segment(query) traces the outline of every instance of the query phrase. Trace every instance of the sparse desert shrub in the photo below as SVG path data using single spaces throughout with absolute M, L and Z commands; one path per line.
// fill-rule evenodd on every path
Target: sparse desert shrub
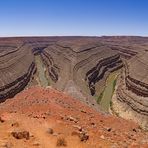
M 58 147 L 63 146 L 67 146 L 67 143 L 64 137 L 59 137 L 57 140 L 57 145 Z
M 14 138 L 19 139 L 21 139 L 26 138 L 24 139 L 29 140 L 30 136 L 29 132 L 27 131 L 24 131 L 20 132 L 12 132 L 11 134 Z
M 89 135 L 85 133 L 80 133 L 79 137 L 81 141 L 87 141 L 89 139 Z

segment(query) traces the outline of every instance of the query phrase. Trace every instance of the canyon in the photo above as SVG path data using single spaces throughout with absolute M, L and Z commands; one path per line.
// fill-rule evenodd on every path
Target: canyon
M 148 37 L 128 36 L 113 36 L 91 37 L 74 37 L 24 37 L 4 38 L 0 38 L 0 112 L 1 112 L 14 108 L 10 112 L 14 110 L 18 110 L 19 106 L 19 100 L 14 103 L 13 107 L 9 104 L 15 100 L 14 97 L 22 91 L 27 91 L 31 93 L 30 89 L 38 87 L 41 89 L 55 89 L 64 94 L 67 94 L 84 104 L 88 107 L 93 109 L 94 111 L 108 116 L 110 114 L 130 120 L 132 120 L 138 124 L 143 130 L 148 130 Z M 5 110 L 6 105 L 10 106 Z M 18 105 L 15 109 L 15 105 Z M 30 108 L 29 103 L 28 106 Z

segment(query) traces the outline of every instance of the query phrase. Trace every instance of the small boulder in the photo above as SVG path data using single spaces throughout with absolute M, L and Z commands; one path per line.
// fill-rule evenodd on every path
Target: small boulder
M 101 135 L 100 137 L 101 139 L 105 139 L 104 135 Z
M 109 133 L 112 129 L 113 128 L 107 128 L 107 130 Z
M 51 134 L 55 133 L 54 132 L 52 128 L 48 128 L 47 133 Z
M 1 117 L 0 116 L 0 122 L 2 123 L 6 121 Z
M 135 128 L 131 129 L 135 132 L 137 132 L 137 130 Z
M 81 110 L 82 113 L 88 113 L 84 110 Z
M 15 122 L 10 125 L 13 127 L 19 127 L 19 123 L 17 122 Z
M 79 121 L 75 118 L 71 116 L 70 115 L 67 119 L 70 121 L 72 121 L 76 123 Z

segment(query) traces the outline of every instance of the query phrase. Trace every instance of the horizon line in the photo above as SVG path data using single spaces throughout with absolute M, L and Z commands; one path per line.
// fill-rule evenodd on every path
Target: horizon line
M 15 36 L 0 36 L 0 38 L 20 38 L 31 37 L 29 38 L 34 37 L 148 37 L 148 35 L 17 35 Z

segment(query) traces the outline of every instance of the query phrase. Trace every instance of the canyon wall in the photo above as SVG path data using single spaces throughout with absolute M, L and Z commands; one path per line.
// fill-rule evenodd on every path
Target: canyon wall
M 61 91 L 63 91 L 77 98 L 91 106 L 97 109 L 99 108 L 97 103 L 94 97 L 99 97 L 102 91 L 105 86 L 106 80 L 110 73 L 122 68 L 122 73 L 119 78 L 113 98 L 113 104 L 112 108 L 115 113 L 125 118 L 130 118 L 146 125 L 148 120 L 148 112 L 147 108 L 148 104 L 148 64 L 147 66 L 148 60 L 148 38 L 136 37 L 33 37 L 27 38 L 0 38 L 0 100 L 1 102 L 8 98 L 12 97 L 16 94 L 24 89 L 37 85 L 41 85 L 39 79 L 38 67 L 34 56 L 39 56 L 44 67 L 44 72 L 49 85 Z
M 21 91 L 27 85 L 30 80 L 32 76 L 35 72 L 35 64 L 33 60 L 33 55 L 31 51 L 28 47 L 28 46 L 23 43 L 15 44 L 7 42 L 8 43 L 0 43 L 0 100 L 6 99 L 7 98 L 12 97 L 17 93 Z
M 143 128 L 148 129 L 148 55 L 147 51 L 140 53 L 136 56 L 127 62 L 124 63 L 124 68 L 119 80 L 118 79 L 118 84 L 116 90 L 116 91 L 113 97 L 113 107 L 112 107 L 115 113 L 124 118 L 130 119 L 134 120 L 140 124 Z

